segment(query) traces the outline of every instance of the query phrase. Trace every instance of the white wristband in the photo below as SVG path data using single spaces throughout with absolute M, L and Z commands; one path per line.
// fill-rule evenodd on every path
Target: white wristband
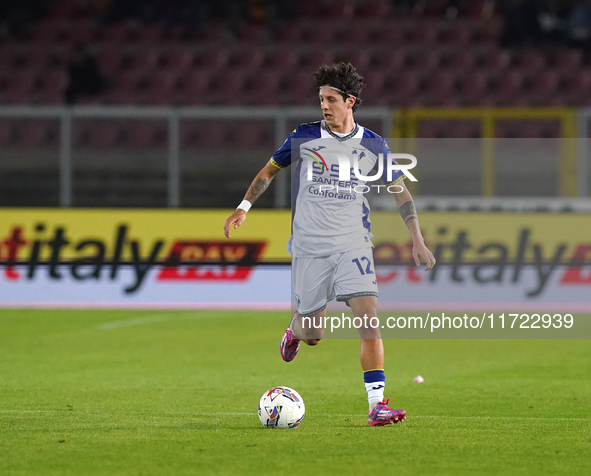
M 248 200 L 243 200 L 237 208 L 237 209 L 241 209 L 245 211 L 246 212 L 248 212 L 252 205 Z

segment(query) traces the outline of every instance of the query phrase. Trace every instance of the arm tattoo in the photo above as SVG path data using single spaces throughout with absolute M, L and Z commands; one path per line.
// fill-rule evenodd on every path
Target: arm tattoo
M 259 178 L 252 184 L 250 198 L 247 199 L 253 204 L 268 187 L 270 182 L 268 179 L 263 179 Z
M 412 221 L 418 219 L 413 201 L 409 200 L 403 204 L 399 207 L 399 211 L 402 218 L 409 229 L 410 229 L 410 225 Z

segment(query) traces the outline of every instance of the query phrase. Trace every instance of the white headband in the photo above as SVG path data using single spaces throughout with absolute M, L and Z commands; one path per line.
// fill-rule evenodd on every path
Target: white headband
M 324 88 L 328 88 L 336 91 L 346 95 L 348 97 L 356 97 L 340 89 L 332 86 L 326 85 L 324 86 L 322 86 L 318 89 Z

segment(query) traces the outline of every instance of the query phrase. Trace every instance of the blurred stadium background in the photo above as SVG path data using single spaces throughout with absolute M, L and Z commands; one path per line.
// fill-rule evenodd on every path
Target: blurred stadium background
M 478 240 L 497 239 L 508 245 L 508 260 L 514 259 L 520 223 L 546 238 L 546 250 L 561 244 L 563 227 L 577 227 L 559 263 L 586 261 L 589 232 L 581 213 L 591 212 L 589 150 L 591 107 L 591 3 L 586 1 L 476 0 L 317 0 L 313 1 L 235 0 L 204 1 L 171 0 L 34 0 L 1 4 L 0 21 L 0 207 L 11 214 L 1 232 L 13 242 L 0 247 L 0 259 L 25 258 L 15 250 L 17 220 L 24 207 L 52 207 L 58 210 L 113 209 L 103 236 L 114 234 L 124 208 L 205 210 L 221 209 L 193 231 L 185 215 L 175 215 L 178 234 L 167 238 L 221 240 L 221 224 L 227 211 L 239 204 L 254 175 L 297 124 L 320 119 L 312 75 L 321 63 L 351 61 L 368 83 L 356 119 L 389 140 L 392 149 L 417 154 L 419 183 L 408 183 L 420 211 L 425 212 L 542 212 L 530 223 L 517 216 L 492 223 L 487 217 L 458 217 L 457 234 L 467 227 L 475 233 L 478 218 L 488 224 Z M 289 174 L 278 174 L 270 190 L 257 202 L 257 208 L 289 209 Z M 267 244 L 259 259 L 287 259 L 277 221 L 262 222 L 259 226 L 276 237 L 241 234 Z M 431 239 L 458 216 L 442 215 L 421 220 Z M 372 208 L 392 210 L 394 201 L 373 195 Z M 564 212 L 578 212 L 578 221 L 551 225 Z M 25 239 L 33 235 L 34 217 L 23 218 Z M 196 260 L 208 253 L 198 246 L 186 255 Z M 158 241 L 160 224 L 141 238 Z M 77 256 L 73 248 L 61 258 Z M 529 261 L 534 260 L 533 248 L 528 248 Z M 91 230 L 88 220 L 80 230 Z

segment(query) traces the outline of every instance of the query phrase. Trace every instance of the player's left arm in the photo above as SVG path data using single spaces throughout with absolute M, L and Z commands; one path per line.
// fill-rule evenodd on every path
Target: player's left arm
M 432 269 L 436 262 L 435 258 L 425 244 L 419 225 L 418 217 L 412 197 L 405 185 L 403 179 L 395 185 L 401 187 L 401 192 L 393 194 L 401 216 L 409 230 L 411 234 L 413 245 L 412 254 L 416 265 L 420 266 L 422 259 L 426 262 L 426 270 Z

